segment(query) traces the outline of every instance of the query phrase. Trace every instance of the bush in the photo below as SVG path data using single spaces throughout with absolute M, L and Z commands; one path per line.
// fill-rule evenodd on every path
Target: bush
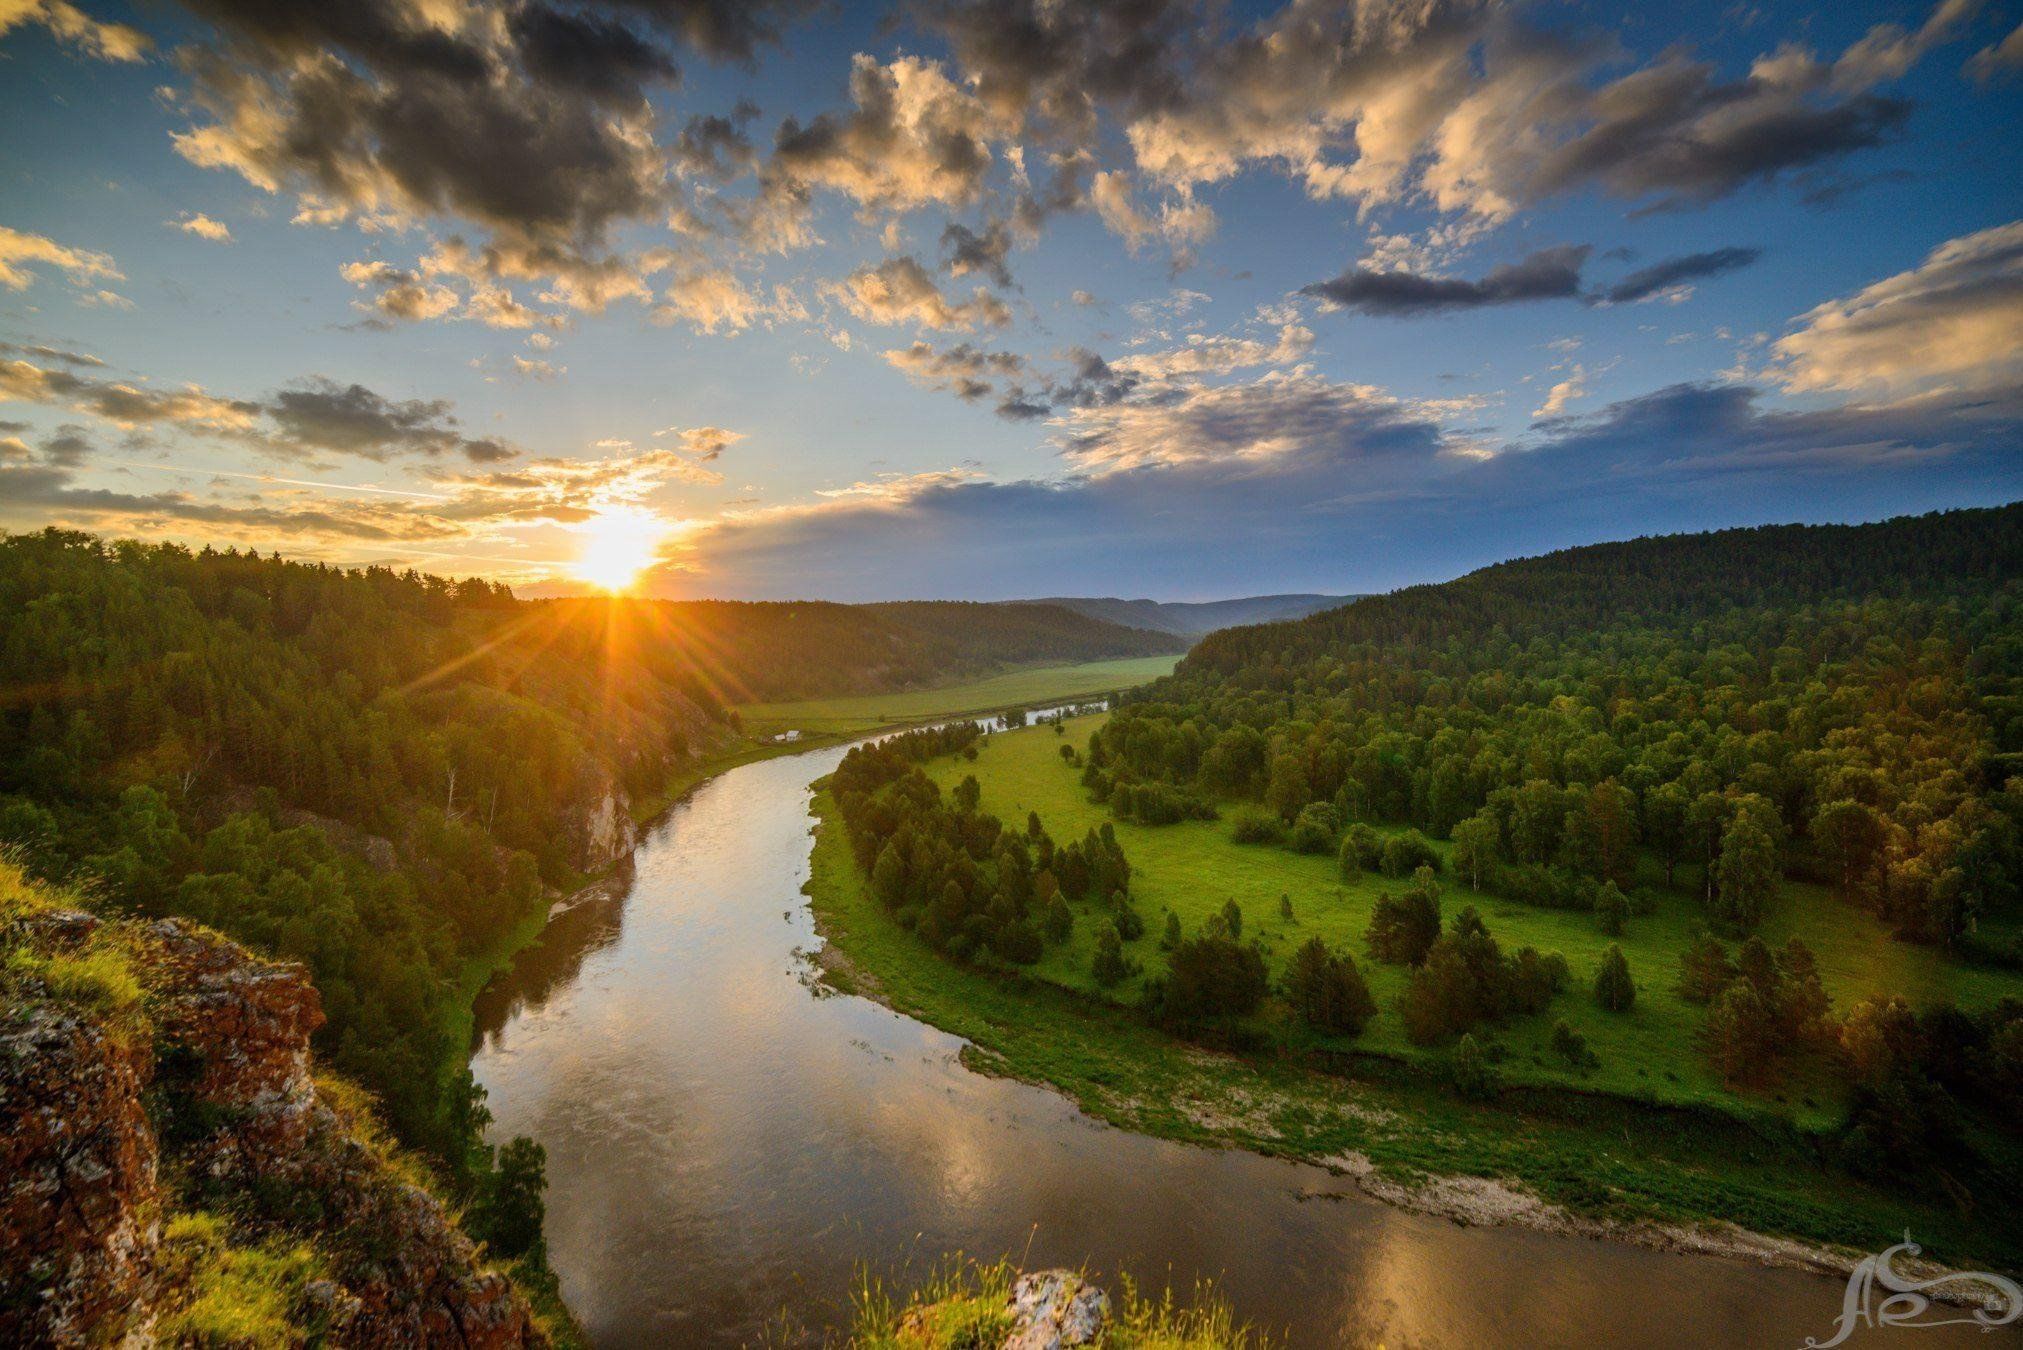
M 1456 1049 L 1450 1068 L 1451 1083 L 1460 1095 L 1475 1100 L 1488 1100 L 1495 1096 L 1500 1087 L 1500 1074 L 1472 1035 L 1463 1035 Z
M 1234 812 L 1231 819 L 1231 838 L 1236 844 L 1253 845 L 1278 843 L 1284 836 L 1284 826 L 1279 817 L 1260 808 L 1246 807 Z
M 1619 936 L 1623 933 L 1630 906 L 1627 898 L 1613 881 L 1605 883 L 1597 890 L 1593 904 L 1599 927 L 1604 934 L 1613 937 Z
M 1210 933 L 1181 941 L 1170 956 L 1168 976 L 1148 992 L 1148 1006 L 1162 1019 L 1174 1022 L 1245 1016 L 1254 1011 L 1268 990 L 1268 975 L 1263 956 L 1255 944 L 1244 945 L 1230 937 Z
M 1352 879 L 1359 873 L 1377 870 L 1381 859 L 1382 839 L 1371 826 L 1363 822 L 1357 822 L 1347 827 L 1338 856 L 1341 870 L 1345 878 Z
M 1327 853 L 1334 848 L 1339 824 L 1334 808 L 1326 802 L 1313 802 L 1302 808 L 1291 829 L 1289 843 L 1297 853 L 1313 855 Z
M 1441 931 L 1441 919 L 1437 891 L 1415 886 L 1396 899 L 1386 892 L 1376 902 L 1366 936 L 1368 951 L 1372 958 L 1382 963 L 1414 966 L 1422 965 Z
M 1284 981 L 1285 997 L 1305 1024 L 1329 1034 L 1357 1036 L 1377 1010 L 1375 1003 L 1351 956 L 1333 953 L 1318 936 L 1299 947 L 1288 965 Z
M 1634 1005 L 1636 989 L 1625 957 L 1619 945 L 1611 944 L 1604 956 L 1595 981 L 1595 995 L 1597 1002 L 1604 1010 L 1617 1013 L 1627 1012 Z
M 1171 952 L 1182 941 L 1182 929 L 1177 913 L 1170 911 L 1167 914 L 1163 934 L 1159 945 L 1162 950 Z
M 1113 987 L 1127 977 L 1130 972 L 1122 954 L 1120 936 L 1113 925 L 1107 925 L 1100 931 L 1091 970 L 1093 977 L 1099 986 L 1106 988 Z
M 1063 899 L 1057 893 L 1047 904 L 1042 921 L 1042 931 L 1046 941 L 1054 945 L 1059 945 L 1067 940 L 1072 930 L 1073 914 Z
M 1426 867 L 1437 873 L 1441 870 L 1442 864 L 1440 856 L 1427 839 L 1415 829 L 1384 839 L 1380 856 L 1380 869 L 1386 877 L 1401 878 L 1412 874 L 1422 867 Z
M 1573 1067 L 1582 1071 L 1590 1070 L 1598 1065 L 1599 1061 L 1590 1048 L 1584 1036 L 1562 1019 L 1555 1023 L 1551 1037 L 1551 1047 L 1554 1053 Z
M 1115 892 L 1112 898 L 1112 921 L 1121 939 L 1126 942 L 1135 941 L 1143 935 L 1145 927 L 1142 917 L 1121 892 Z

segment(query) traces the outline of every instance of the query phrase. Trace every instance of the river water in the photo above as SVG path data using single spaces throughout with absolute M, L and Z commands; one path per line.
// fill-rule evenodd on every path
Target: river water
M 1508 1228 L 1469 1228 L 1388 1208 L 1320 1167 L 1159 1141 L 1095 1123 L 1049 1090 L 973 1074 L 958 1063 L 959 1039 L 813 981 L 805 953 L 820 944 L 801 890 L 809 864 L 809 783 L 834 767 L 843 750 L 830 748 L 738 767 L 705 785 L 662 820 L 636 854 L 630 890 L 567 912 L 480 1001 L 473 1072 L 489 1093 L 496 1139 L 527 1133 L 547 1147 L 549 1251 L 566 1299 L 599 1346 L 699 1347 L 818 1342 L 845 1322 L 858 1273 L 917 1274 L 947 1251 L 1132 1275 L 1153 1288 L 1213 1277 L 1241 1314 L 1301 1347 L 1792 1346 L 1833 1337 L 1844 1283 L 1805 1274 Z M 1847 1345 L 2013 1344 L 2007 1333 L 1894 1329 L 1854 1334 Z

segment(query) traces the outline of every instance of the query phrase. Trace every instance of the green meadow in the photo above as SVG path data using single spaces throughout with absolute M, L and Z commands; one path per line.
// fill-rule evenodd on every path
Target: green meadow
M 1973 1214 L 1879 1190 L 1823 1166 L 1805 1137 L 1786 1128 L 1709 1128 L 1705 1123 L 1608 1108 L 1607 1097 L 1549 1117 L 1461 1100 L 1431 1080 L 1354 1081 L 1313 1071 L 1288 1056 L 1217 1054 L 1164 1034 L 1109 997 L 1090 997 L 1078 968 L 1044 967 L 1036 974 L 971 969 L 945 959 L 891 919 L 854 863 L 832 797 L 820 791 L 808 894 L 826 946 L 826 980 L 967 1039 L 963 1060 L 972 1069 L 1050 1086 L 1112 1125 L 1200 1145 L 1242 1148 L 1341 1168 L 1367 1159 L 1381 1179 L 1409 1187 L 1447 1174 L 1498 1178 L 1576 1213 L 1605 1222 L 1686 1226 L 1721 1220 L 1754 1231 L 1860 1250 L 1909 1228 L 1933 1258 L 1958 1264 L 2023 1262 L 2023 1233 L 2000 1211 Z M 999 763 L 1056 744 L 1050 729 L 992 738 Z M 1157 959 L 1150 937 L 1137 944 L 1140 959 Z
M 1680 958 L 1699 925 L 1698 871 L 1681 867 L 1677 885 L 1650 915 L 1632 915 L 1619 939 L 1603 935 L 1592 914 L 1536 908 L 1468 889 L 1450 869 L 1441 878 L 1444 915 L 1473 904 L 1507 952 L 1527 945 L 1566 956 L 1573 978 L 1548 1012 L 1488 1029 L 1506 1053 L 1501 1072 L 1508 1083 L 1564 1084 L 1666 1102 L 1712 1102 L 1739 1113 L 1773 1112 L 1807 1128 L 1839 1119 L 1841 1090 L 1822 1064 L 1794 1063 L 1782 1078 L 1758 1092 L 1724 1086 L 1694 1044 L 1705 1011 L 1674 992 Z M 1157 942 L 1170 910 L 1190 934 L 1231 898 L 1243 910 L 1243 937 L 1260 939 L 1275 978 L 1296 947 L 1314 935 L 1355 955 L 1381 1011 L 1358 1038 L 1317 1043 L 1374 1051 L 1429 1063 L 1446 1059 L 1449 1049 L 1412 1047 L 1392 1009 L 1405 984 L 1405 969 L 1368 960 L 1363 939 L 1378 895 L 1403 884 L 1368 872 L 1345 880 L 1333 856 L 1299 855 L 1282 846 L 1234 844 L 1226 820 L 1151 827 L 1112 821 L 1133 871 L 1132 896 L 1146 922 L 1146 935 L 1125 948 L 1143 972 L 1105 992 L 1089 974 L 1100 918 L 1084 906 L 1068 943 L 1047 950 L 1032 976 L 1092 996 L 1135 1004 L 1144 980 L 1160 974 L 1164 959 Z M 1920 1006 L 1946 998 L 1970 1009 L 2023 993 L 2023 977 L 1949 962 L 1933 949 L 1894 941 L 1873 917 L 1814 887 L 1788 884 L 1758 930 L 1773 947 L 1795 935 L 1813 949 L 1836 1009 L 1871 993 L 1898 993 Z M 1083 749 L 1102 715 L 987 737 L 974 762 L 948 758 L 926 766 L 945 790 L 974 772 L 982 789 L 981 807 L 1017 828 L 1033 810 L 1056 840 L 1075 839 L 1112 818 L 1080 785 L 1080 772 L 1059 753 L 1063 744 Z M 1634 1008 L 1622 1015 L 1601 1010 L 1590 992 L 1602 956 L 1611 942 L 1621 942 L 1639 990 Z M 1585 1036 L 1600 1065 L 1578 1073 L 1548 1048 L 1553 1022 L 1562 1018 Z M 1280 1025 L 1278 1033 L 1304 1041 L 1304 1031 Z M 1292 921 L 1281 917 L 1281 896 L 1291 903 Z
M 1176 654 L 1013 670 L 975 681 L 907 692 L 740 705 L 737 709 L 748 732 L 759 737 L 790 731 L 833 736 L 870 732 L 890 726 L 939 718 L 983 714 L 1017 706 L 1032 707 L 1090 697 L 1136 686 L 1170 673 L 1180 659 Z

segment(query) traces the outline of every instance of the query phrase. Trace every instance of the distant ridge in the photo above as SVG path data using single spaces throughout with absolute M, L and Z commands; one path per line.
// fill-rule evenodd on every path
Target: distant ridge
M 1148 599 L 1077 597 L 1049 597 L 1023 602 L 1057 606 L 1094 618 L 1133 628 L 1154 630 L 1192 639 L 1229 627 L 1298 619 L 1357 600 L 1360 596 L 1299 593 L 1246 597 L 1207 602 L 1159 602 Z

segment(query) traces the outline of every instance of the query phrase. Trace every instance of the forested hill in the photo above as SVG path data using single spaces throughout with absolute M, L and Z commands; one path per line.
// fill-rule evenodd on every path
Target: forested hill
M 764 702 L 806 697 L 905 690 L 987 674 L 1018 665 L 1065 664 L 1184 651 L 1185 641 L 1172 635 L 1129 628 L 1052 605 L 922 601 L 856 605 L 817 602 L 645 601 L 623 602 L 626 617 L 649 641 L 702 673 L 724 703 Z M 610 611 L 609 601 L 551 601 L 562 609 L 586 607 L 601 614 Z
M 1399 822 L 1454 839 L 1512 894 L 1579 898 L 1603 881 L 1632 882 L 1640 850 L 1667 877 L 1688 866 L 1715 928 L 1746 933 L 1788 876 L 1817 880 L 1878 913 L 1901 937 L 2023 956 L 2016 939 L 2023 845 L 2023 504 L 1846 527 L 1775 527 L 1597 545 L 1491 567 L 1446 584 L 1411 588 L 1298 621 L 1228 631 L 1205 638 L 1169 677 L 1138 692 L 1103 731 L 1091 756 L 1104 783 L 1167 784 L 1186 795 L 1260 800 L 1289 823 L 1312 807 L 1317 820 Z
M 1741 609 L 1779 607 L 1838 599 L 1983 595 L 2023 576 L 2023 503 L 2000 508 L 1944 513 L 1856 526 L 1779 526 L 1649 538 L 1575 548 L 1486 567 L 1447 583 L 1406 588 L 1295 621 L 1224 630 L 1200 642 L 1176 673 L 1178 681 L 1208 673 L 1270 683 L 1276 671 L 1297 679 L 1301 668 L 1342 645 L 1369 642 L 1440 645 L 1459 638 L 1500 634 L 1512 640 L 1566 636 L 1628 619 L 1641 623 L 1688 623 Z
M 1256 596 L 1204 602 L 1166 602 L 1108 597 L 1050 597 L 1024 603 L 1060 606 L 1091 617 L 1129 626 L 1168 633 L 1191 639 L 1226 628 L 1295 619 L 1350 602 L 1358 596 L 1300 593 Z
M 0 539 L 0 839 L 38 879 L 79 885 L 116 914 L 190 917 L 311 969 L 328 1017 L 317 1049 L 379 1094 L 405 1139 L 427 1146 L 457 1172 L 485 1168 L 456 1026 L 456 977 L 467 961 L 546 909 L 549 888 L 568 887 L 630 842 L 629 793 L 662 788 L 676 762 L 732 736 L 728 714 L 672 651 L 634 646 L 589 612 L 515 601 L 499 587 L 375 568 L 349 572 L 244 554 L 120 543 L 53 531 Z

